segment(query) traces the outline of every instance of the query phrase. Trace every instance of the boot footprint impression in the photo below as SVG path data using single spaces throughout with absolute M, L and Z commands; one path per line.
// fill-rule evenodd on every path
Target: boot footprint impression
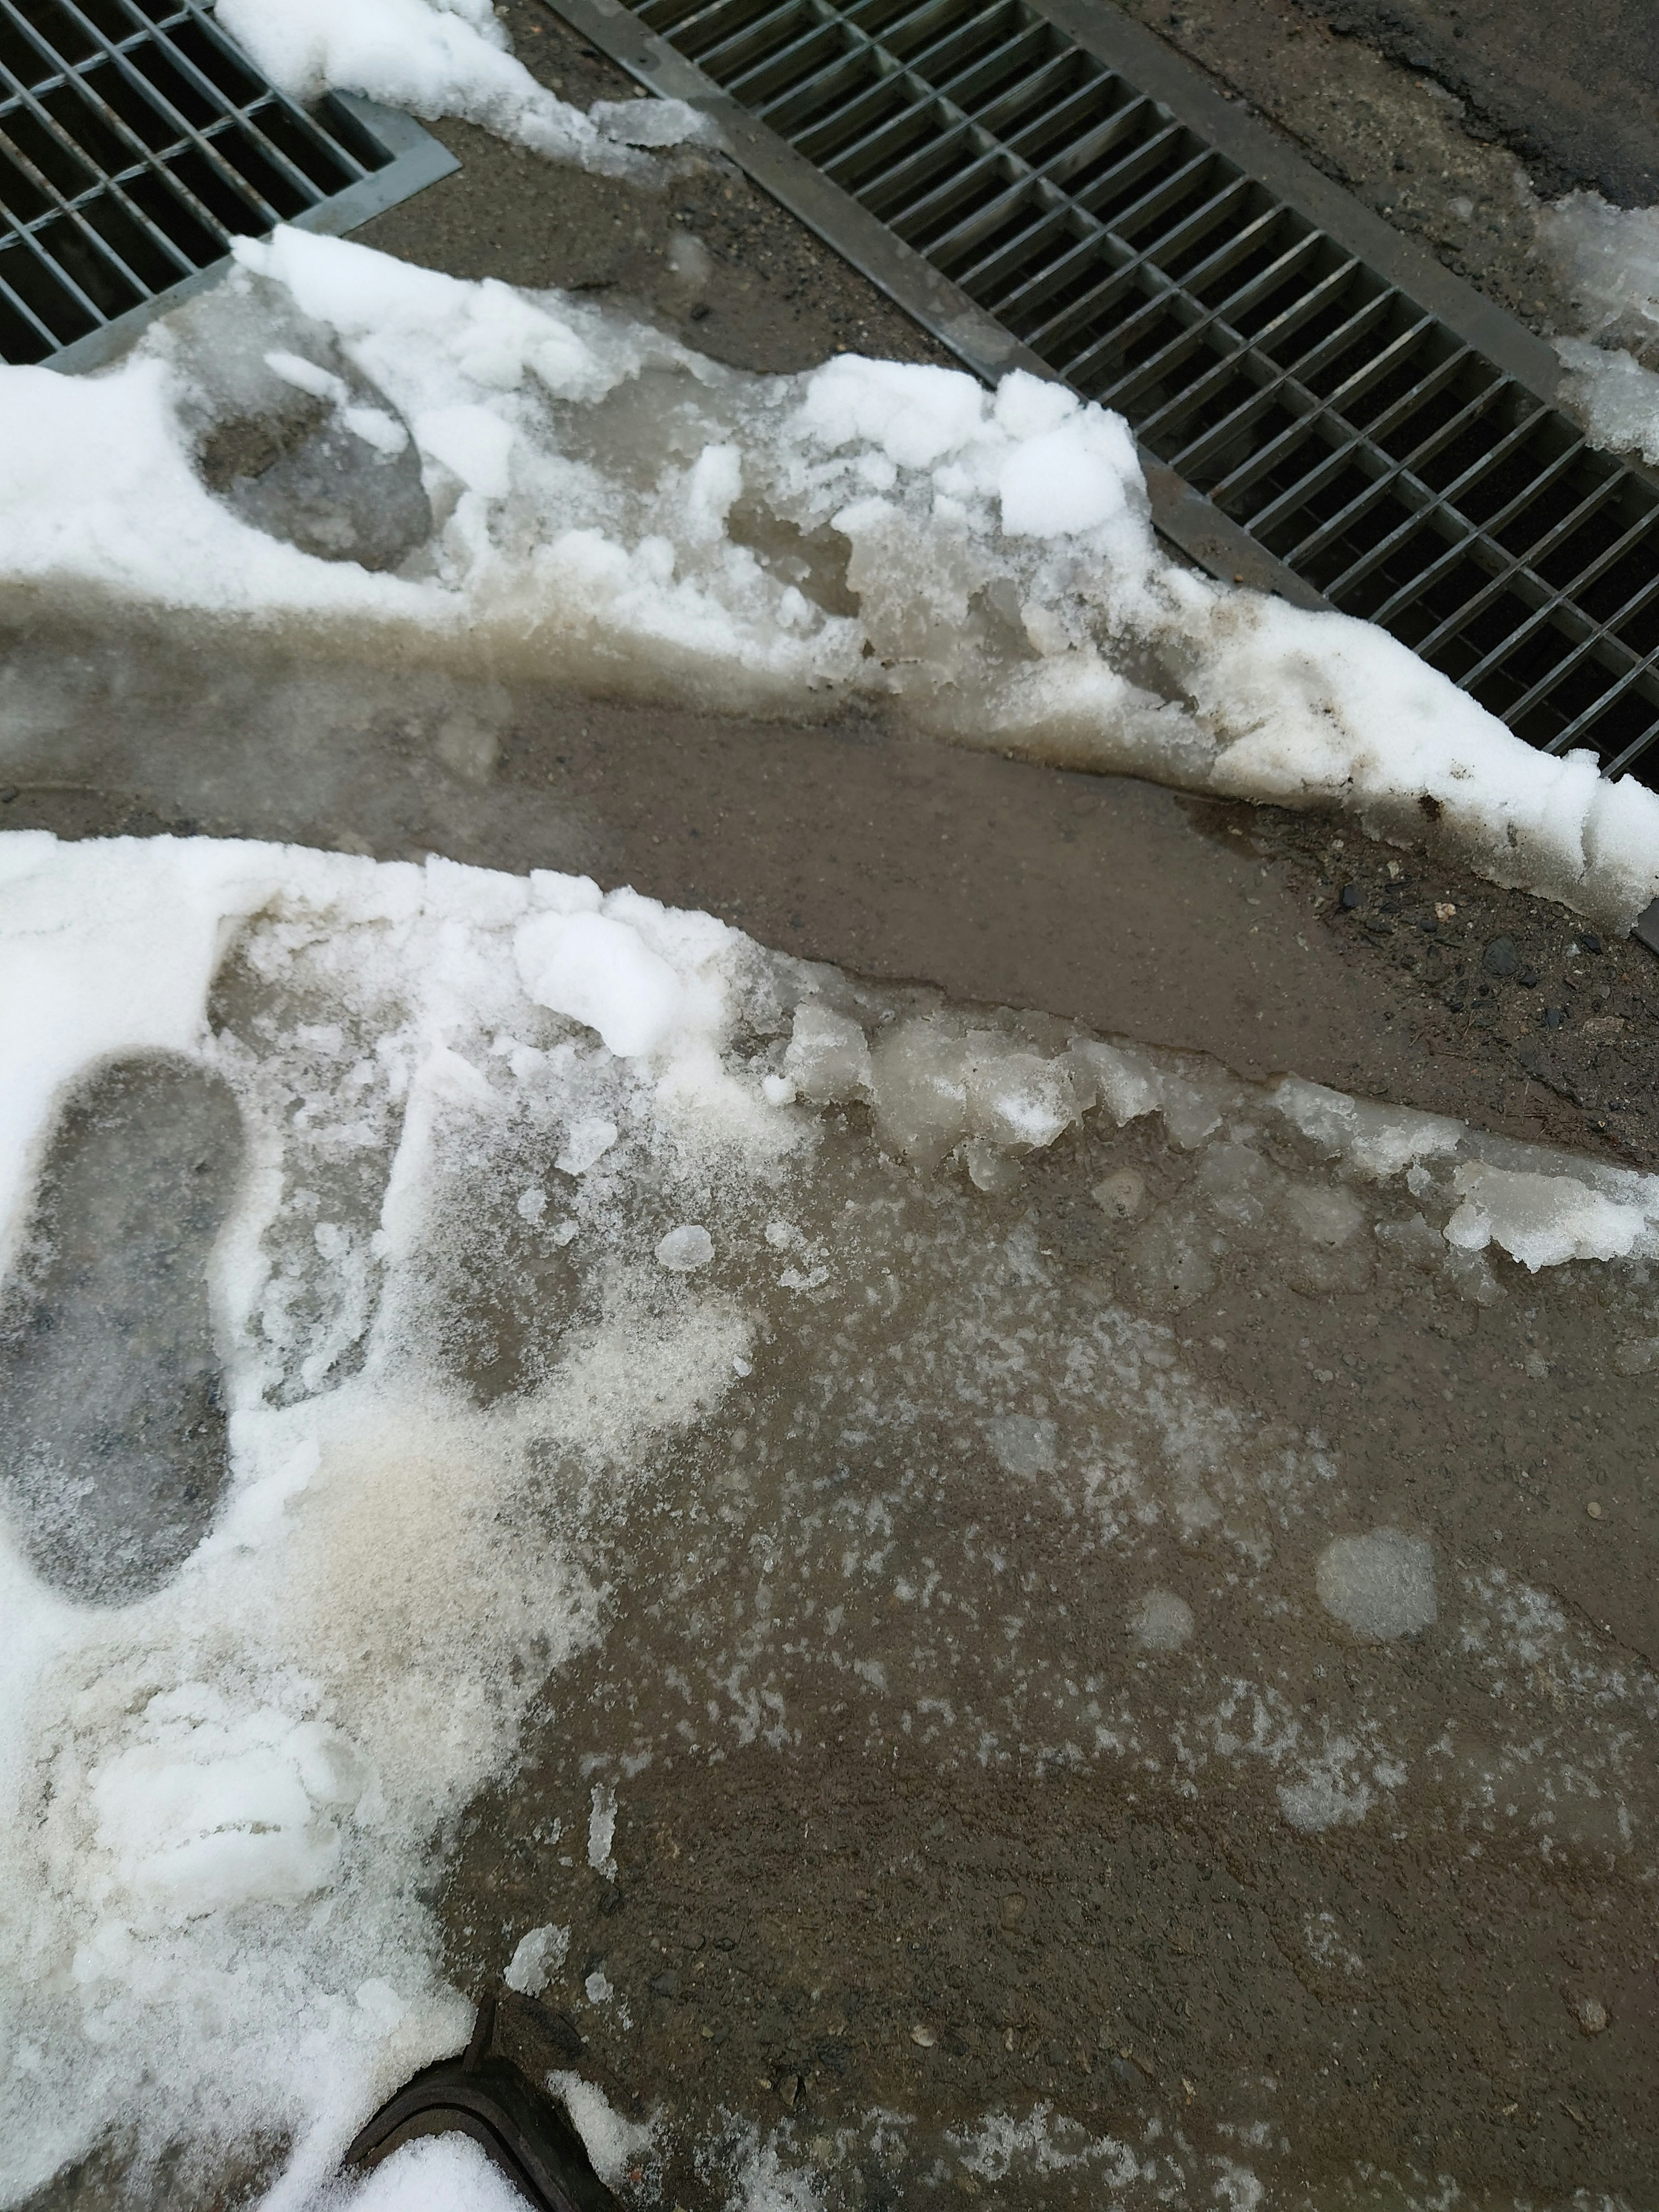
M 234 1196 L 244 1153 L 240 1113 L 227 1085 L 215 1073 L 179 1057 L 142 1056 L 102 1065 L 68 1097 L 50 1138 L 34 1203 L 0 1297 L 0 1498 L 22 1549 L 42 1579 L 66 1596 L 85 1601 L 122 1602 L 154 1590 L 173 1572 L 207 1530 L 226 1469 L 226 1419 L 207 1285 L 208 1260 Z

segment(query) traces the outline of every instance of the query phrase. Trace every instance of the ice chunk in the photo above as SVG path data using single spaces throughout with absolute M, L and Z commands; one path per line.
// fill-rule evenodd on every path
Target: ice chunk
M 592 169 L 628 173 L 626 157 L 586 116 L 548 91 L 507 51 L 507 40 L 486 0 L 452 0 L 449 5 L 428 5 L 426 0 L 219 0 L 220 18 L 269 79 L 297 100 L 313 102 L 327 89 L 356 92 L 428 118 L 454 115 L 551 157 L 575 161 Z M 677 103 L 665 143 L 680 134 L 682 103 Z
M 1124 516 L 1135 499 L 1145 501 L 1139 465 L 1132 439 L 1121 418 L 1091 410 L 1073 414 L 1063 424 L 1022 440 L 1001 467 L 998 486 L 1003 528 L 1010 536 L 1042 538 L 1092 534 Z
M 613 1848 L 617 1812 L 615 1789 L 607 1784 L 595 1784 L 592 1790 L 586 1856 L 591 1868 L 612 1879 L 616 1872 Z
M 602 915 L 580 913 L 568 916 L 544 913 L 521 924 L 514 944 L 518 969 L 528 993 L 542 1005 L 597 1030 L 610 1049 L 624 1058 L 650 1054 L 663 1042 L 683 1012 L 683 988 L 673 969 L 647 946 L 630 925 Z
M 708 1265 L 714 1256 L 714 1242 L 707 1229 L 698 1224 L 683 1224 L 667 1231 L 653 1248 L 658 1264 L 672 1273 L 689 1273 Z
M 489 499 L 503 499 L 512 487 L 511 458 L 514 438 L 512 426 L 483 405 L 463 403 L 417 413 L 411 427 L 421 451 L 448 470 L 469 489 Z
M 1659 465 L 1659 371 L 1639 362 L 1628 353 L 1578 340 L 1557 339 L 1557 349 L 1569 374 L 1564 382 L 1562 397 L 1583 417 L 1593 444 L 1613 453 L 1638 452 L 1650 465 Z
M 625 145 L 656 149 L 692 144 L 719 145 L 719 131 L 711 117 L 682 100 L 670 97 L 637 98 L 629 100 L 596 101 L 588 112 L 589 120 L 609 139 Z
M 1025 1151 L 1047 1147 L 1077 1118 L 1079 1109 L 1066 1063 L 1023 1051 L 981 1048 L 973 1054 L 966 1079 L 967 1125 L 991 1143 Z
M 571 1125 L 563 1147 L 556 1158 L 555 1166 L 563 1172 L 576 1177 L 585 1174 L 616 1144 L 619 1132 L 614 1121 L 605 1115 L 586 1115 Z
M 1474 1161 L 1458 1166 L 1453 1180 L 1462 1201 L 1445 1228 L 1446 1241 L 1462 1252 L 1475 1253 L 1494 1242 L 1533 1272 L 1571 1260 L 1623 1258 L 1650 1240 L 1654 1219 L 1643 1204 L 1617 1200 L 1572 1176 L 1504 1169 Z
M 1420 1632 L 1434 1623 L 1438 1613 L 1433 1551 L 1428 1540 L 1391 1528 L 1381 1528 L 1364 1534 L 1335 1539 L 1322 1551 L 1316 1566 L 1316 1590 L 1325 1608 L 1358 1636 L 1368 1641 L 1387 1641 Z
M 795 1009 L 790 1041 L 784 1057 L 784 1072 L 801 1097 L 821 1103 L 844 1101 L 868 1091 L 871 1085 L 871 1058 L 864 1031 L 856 1020 L 808 999 Z
M 810 379 L 801 408 L 801 424 L 823 446 L 833 449 L 863 444 L 875 446 L 896 467 L 927 468 L 965 443 L 978 431 L 985 409 L 985 394 L 976 380 L 963 372 L 921 364 L 898 363 L 841 355 Z
M 1118 1126 L 1157 1109 L 1164 1101 L 1164 1079 L 1161 1072 L 1133 1050 L 1091 1039 L 1078 1039 L 1070 1046 L 1071 1055 L 1081 1070 L 1082 1082 L 1091 1103 L 1097 1095 Z
M 1274 1093 L 1274 1103 L 1292 1124 L 1330 1156 L 1348 1161 L 1362 1174 L 1382 1181 L 1414 1164 L 1455 1152 L 1462 1139 L 1462 1126 L 1449 1118 L 1387 1107 L 1358 1099 L 1293 1076 L 1280 1082 Z
M 878 1133 L 883 1142 L 921 1166 L 935 1165 L 963 1135 L 967 1120 L 969 1056 L 965 1042 L 928 1020 L 899 1023 L 879 1039 L 872 1052 L 871 1077 Z
M 529 1930 L 520 1941 L 502 1978 L 507 1987 L 530 1996 L 540 1996 L 552 1975 L 563 1965 L 569 1948 L 569 1929 L 562 1926 L 544 1925 Z

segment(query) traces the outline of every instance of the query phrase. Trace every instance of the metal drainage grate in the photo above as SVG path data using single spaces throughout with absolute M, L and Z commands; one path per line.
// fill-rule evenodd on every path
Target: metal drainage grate
M 1559 370 L 1553 350 L 1355 201 L 1104 0 L 647 0 L 632 15 L 610 0 L 549 0 L 559 14 L 647 84 L 711 110 L 742 165 L 985 376 L 1024 365 L 1124 413 L 1141 442 L 1158 526 L 1211 570 L 1379 623 L 1538 747 L 1595 749 L 1607 772 L 1659 769 L 1659 481 L 1594 450 L 1551 403 Z
M 334 96 L 314 115 L 270 88 L 195 0 L 0 0 L 0 361 L 77 370 L 99 365 L 128 342 L 140 324 L 216 274 L 234 237 L 266 233 L 280 222 L 329 232 L 348 229 L 459 166 L 441 144 L 410 119 L 352 96 Z

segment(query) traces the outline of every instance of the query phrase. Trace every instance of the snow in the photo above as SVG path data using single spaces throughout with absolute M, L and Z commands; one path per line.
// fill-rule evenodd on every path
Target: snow
M 1402 841 L 1433 836 L 1496 878 L 1559 896 L 1609 928 L 1625 929 L 1659 888 L 1659 798 L 1632 781 L 1605 781 L 1588 753 L 1557 759 L 1530 749 L 1403 647 L 1365 624 L 1206 582 L 1159 554 L 1132 443 L 1121 420 L 1020 372 L 990 392 L 959 372 L 843 356 L 799 377 L 735 373 L 588 300 L 442 277 L 348 242 L 283 229 L 238 246 L 236 274 L 150 330 L 125 362 L 90 380 L 0 369 L 0 585 L 46 586 L 66 605 L 114 602 L 234 615 L 304 637 L 336 630 L 466 663 L 524 665 L 570 684 L 731 710 L 813 715 L 858 696 L 957 742 L 1292 805 L 1331 805 Z M 240 507 L 207 491 L 191 457 L 213 424 L 290 408 L 297 388 L 331 407 L 340 501 L 387 517 L 377 571 L 289 543 L 275 492 Z M 619 1014 L 654 1051 L 673 1012 L 644 961 Z M 550 922 L 537 952 L 560 989 L 580 989 L 581 930 L 562 965 Z
M 775 1615 L 800 1663 L 845 1674 L 862 1703 L 974 1760 L 1133 1759 L 1201 1796 L 1218 1775 L 1304 1832 L 1372 1820 L 1420 1774 L 1455 1808 L 1488 1786 L 1423 1737 L 1453 1692 L 1493 1758 L 1532 1764 L 1517 1832 L 1591 1798 L 1650 1820 L 1652 1715 L 1625 1663 L 1534 1593 L 1455 1571 L 1429 1526 L 1368 1527 L 1347 1486 L 1340 1434 L 1274 1419 L 1199 1370 L 1183 1317 L 1221 1272 L 1280 1300 L 1389 1280 L 1461 1304 L 1608 1285 L 1632 1300 L 1659 1246 L 1659 1181 L 1296 1084 L 1245 1085 L 1214 1064 L 856 981 L 766 951 L 720 922 L 567 876 L 510 876 L 198 839 L 70 843 L 0 836 L 0 1212 L 10 1296 L 40 1248 L 38 1170 L 73 1086 L 113 1056 L 170 1054 L 229 1088 L 246 1148 L 206 1276 L 229 1420 L 226 1492 L 195 1549 L 161 1582 L 73 1602 L 31 1568 L 9 1497 L 0 1542 L 0 2033 L 42 2060 L 0 2076 L 0 2187 L 17 2199 L 115 2130 L 142 2160 L 184 2141 L 206 2156 L 275 2133 L 291 2144 L 268 2212 L 311 2212 L 356 2129 L 410 2074 L 464 2045 L 474 2011 L 446 1978 L 432 1844 L 512 1773 L 528 1705 L 556 1698 L 579 1655 L 609 1655 L 593 1518 L 626 1532 L 652 1589 L 653 1530 L 713 1613 L 729 1592 L 741 1632 L 672 1710 L 704 1734 L 674 1753 L 698 1757 L 799 1728 L 763 1643 Z M 781 1358 L 806 1394 L 848 1377 L 888 1490 L 827 1507 L 801 1483 L 763 1523 L 707 1508 L 744 1478 Z M 483 1929 L 484 1972 L 629 2019 L 629 1992 L 590 1960 L 580 1984 L 562 1926 Z M 1104 1244 L 1086 1269 L 1061 1265 L 1037 1227 L 1031 1192 L 1086 1140 L 1079 1216 Z M 1085 1576 L 1108 1590 L 1107 1633 L 1054 1686 L 1027 1656 Z M 651 1052 L 617 1052 L 603 1031 L 648 954 L 672 980 L 676 1018 Z M 628 1816 L 626 1758 L 591 1784 L 586 1862 L 613 1874 Z M 545 1003 L 538 946 L 598 921 L 574 1012 Z M 649 2165 L 649 2134 L 568 2089 L 597 2161 Z M 991 1561 L 998 1513 L 1047 1544 L 1042 1591 Z M 362 2187 L 444 2191 L 471 2208 L 483 2182 L 412 2160 Z M 465 1334 L 483 1282 L 518 1363 L 507 1380 Z M 1583 1692 L 1541 1720 L 1522 1689 L 1547 1656 Z M 1279 1685 L 1285 1650 L 1332 1674 L 1314 1711 Z M 55 1502 L 70 1536 L 100 1492 L 76 1468 Z M 1369 1669 L 1424 1669 L 1425 1697 L 1402 1701 Z M 896 1626 L 933 1607 L 921 1677 Z M 983 1532 L 960 1557 L 941 1535 L 972 1520 Z M 789 1463 L 815 1448 L 805 1420 L 787 1438 Z
M 681 993 L 672 968 L 647 945 L 631 925 L 593 912 L 568 915 L 543 914 L 523 924 L 514 950 L 520 976 L 529 994 L 541 1005 L 595 1028 L 612 1051 L 625 1058 L 649 1054 L 663 1042 L 681 1015 Z
M 557 2071 L 548 2076 L 548 2086 L 563 2103 L 600 2179 L 614 2188 L 622 2185 L 629 2171 L 651 2157 L 656 2131 L 651 2123 L 631 2123 L 614 2109 L 600 2088 L 574 2071 Z
M 649 178 L 652 171 L 619 141 L 661 147 L 708 137 L 704 120 L 682 101 L 650 101 L 650 122 L 635 120 L 633 102 L 601 103 L 589 117 L 543 87 L 509 52 L 509 42 L 488 0 L 217 0 L 217 17 L 271 82 L 301 101 L 313 101 L 327 90 L 355 92 L 431 120 L 447 116 L 467 121 L 544 155 L 603 173 Z
M 354 2212 L 523 2212 L 526 2202 L 478 2144 L 464 2136 L 448 2135 L 408 2142 L 393 2152 L 362 2182 L 342 2195 L 342 2203 Z

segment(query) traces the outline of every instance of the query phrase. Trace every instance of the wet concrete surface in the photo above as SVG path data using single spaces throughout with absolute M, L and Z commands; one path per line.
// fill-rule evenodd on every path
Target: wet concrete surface
M 952 362 L 953 358 L 879 291 L 723 158 L 695 154 L 670 159 L 660 186 L 597 176 L 547 161 L 466 125 L 442 120 L 428 126 L 461 160 L 459 171 L 353 233 L 363 243 L 461 277 L 574 290 L 636 313 L 719 361 L 769 374 L 805 369 L 841 349 L 896 359 Z M 526 64 L 562 97 L 580 106 L 630 96 L 637 88 L 614 64 L 593 52 L 538 0 L 507 0 L 497 12 Z
M 1542 1874 L 1532 1844 L 1453 1818 L 1426 1783 L 1403 1819 L 1298 1834 L 1249 1783 L 1216 1784 L 1200 1805 L 1168 1779 L 1039 1756 L 999 1769 L 927 1753 L 890 1716 L 870 1735 L 799 1665 L 799 1741 L 697 1753 L 676 1742 L 667 1671 L 697 1659 L 707 1622 L 677 1591 L 676 1536 L 644 1525 L 586 1532 L 618 1590 L 602 1657 L 554 1684 L 513 1783 L 469 1814 L 443 1892 L 451 1967 L 465 1988 L 491 1987 L 525 1927 L 568 1921 L 570 1962 L 541 2000 L 508 2007 L 500 2039 L 538 2069 L 576 2064 L 635 2116 L 665 2104 L 686 2125 L 777 2128 L 837 2209 L 993 2195 L 946 2141 L 993 2105 L 1145 2143 L 1150 2129 L 1247 2165 L 1275 2192 L 1344 2194 L 1355 2172 L 1457 2175 L 1478 2203 L 1612 2190 L 1639 2203 L 1654 2172 L 1655 1956 L 1645 1890 L 1618 1852 L 1587 1843 Z M 0 823 L 75 836 L 191 832 L 290 838 L 338 849 L 576 870 L 718 914 L 789 951 L 1214 1055 L 1245 1076 L 1284 1071 L 1648 1166 L 1659 1164 L 1653 1051 L 1659 972 L 1641 946 L 1600 944 L 1573 915 L 1324 818 L 1212 804 L 928 744 L 869 720 L 785 726 L 562 696 L 477 674 L 289 661 L 248 636 L 82 623 L 12 609 L 0 679 Z M 1653 1417 L 1634 1311 L 1510 1271 L 1490 1308 L 1424 1282 L 1261 1303 L 1225 1280 L 1179 1320 L 1182 1358 L 1271 1419 L 1330 1426 L 1349 1455 L 1352 1516 L 1424 1526 L 1459 1571 L 1528 1581 L 1645 1683 L 1655 1664 Z M 1579 182 L 1654 198 L 1642 63 L 1619 60 L 1625 20 L 1610 8 L 1564 64 L 1522 16 L 1198 2 L 1133 10 L 1297 137 L 1318 161 L 1540 329 L 1570 327 L 1515 186 L 1516 153 L 1549 191 Z M 933 343 L 737 174 L 698 162 L 659 194 L 571 174 L 443 123 L 463 172 L 358 234 L 453 273 L 600 292 L 727 362 L 793 370 L 841 349 L 933 360 Z M 980 1500 L 1051 1583 L 1047 1650 L 1057 1666 L 1124 1668 L 1122 1587 L 1090 1576 L 993 1480 Z M 1040 1176 L 1036 1206 L 1069 1295 L 1101 1296 L 1117 1267 L 1085 1196 L 1097 1164 L 1068 1138 Z M 617 96 L 625 83 L 528 0 L 503 10 L 522 53 L 571 99 Z M 787 1437 L 815 1372 L 809 1321 L 759 1374 L 750 1431 Z M 623 1793 L 614 1881 L 583 1862 L 591 1778 L 654 1752 Z M 811 1455 L 728 1503 L 744 1534 L 789 1525 Z M 1557 1722 L 1577 1691 L 1546 1661 L 1517 1676 L 1514 1706 Z M 1101 2201 L 1088 2163 L 1021 2185 L 1021 2204 Z M 125 2202 L 118 2159 L 66 2179 L 57 2203 Z M 688 1481 L 728 1483 L 732 1440 L 712 1431 L 687 1447 Z M 663 2178 L 665 2203 L 719 2201 L 682 2146 Z M 1329 1686 L 1298 1685 L 1310 1712 L 1353 1686 L 1363 1664 L 1333 1638 Z M 1208 1585 L 1172 1542 L 1164 1571 L 1201 1608 Z M 1632 88 L 1614 125 L 1594 129 L 1610 70 Z M 921 1485 L 904 1540 L 922 1549 L 937 1506 Z M 621 1994 L 634 2026 L 584 1996 L 596 1970 Z M 1401 1671 L 1400 1698 L 1425 1715 L 1437 1691 Z M 875 2106 L 909 2116 L 897 2132 L 870 2129 Z
M 1565 2203 L 1581 2187 L 1642 2202 L 1658 2150 L 1648 2087 L 1659 2034 L 1644 1879 L 1606 1825 L 1613 1807 L 1588 1768 L 1558 1797 L 1546 1741 L 1586 1684 L 1551 1637 L 1504 1660 L 1474 1618 L 1486 1600 L 1539 1590 L 1636 1688 L 1656 1661 L 1652 1394 L 1610 1363 L 1622 1321 L 1579 1270 L 1532 1279 L 1504 1263 L 1486 1302 L 1387 1266 L 1324 1286 L 1249 1263 L 1178 1308 L 1170 1346 L 1196 1431 L 1209 1404 L 1247 1408 L 1207 1530 L 1170 1515 L 1115 1542 L 1062 1504 L 1073 1419 L 1119 1418 L 1074 1364 L 1103 1301 L 1136 1306 L 1134 1245 L 1089 1196 L 1102 1172 L 1132 1163 L 1159 1206 L 1189 1172 L 1150 1133 L 1069 1133 L 1005 1200 L 969 1197 L 968 1243 L 942 1184 L 895 1186 L 887 1224 L 839 1222 L 839 1170 L 856 1175 L 862 1115 L 854 1109 L 800 1228 L 861 1282 L 890 1273 L 891 1297 L 861 1313 L 828 1287 L 763 1343 L 740 1413 L 686 1438 L 653 1481 L 654 1512 L 584 1511 L 582 1554 L 606 1590 L 603 1642 L 547 1689 L 510 1784 L 471 1808 L 443 1894 L 450 1968 L 482 1995 L 530 1927 L 568 1928 L 567 1961 L 503 2031 L 532 2069 L 577 2065 L 631 2116 L 663 2115 L 665 2202 L 705 2202 L 690 2146 L 772 2129 L 832 2207 L 909 2206 L 980 2191 L 969 2149 L 986 2112 L 1046 2111 L 1061 2129 L 1138 2147 L 1188 2203 L 1230 2156 L 1278 2203 L 1413 2203 L 1442 2174 L 1482 2205 Z M 1438 1562 L 1443 1618 L 1430 1633 L 1385 1649 L 1346 1638 L 1297 1603 L 1302 1511 L 1421 1532 Z M 1300 1830 L 1260 1783 L 1246 1682 L 1267 1679 L 1305 1724 L 1363 1736 L 1362 1711 L 1421 1737 L 1425 1761 L 1364 1819 Z M 1340 1495 L 1271 1509 L 1273 1567 L 1222 1565 L 1278 1438 L 1328 1436 Z M 1204 1735 L 1198 1680 L 1239 1685 L 1243 1705 L 1219 1759 L 1160 1759 L 1146 1716 L 1167 1705 L 1190 1750 Z M 1036 2208 L 1101 2202 L 1098 2167 L 1022 2166 L 988 2201 Z M 1133 1601 L 1149 1580 L 1181 1598 L 1198 1626 L 1180 1656 L 1135 1650 Z M 1029 1454 L 986 1451 L 973 1374 L 982 1360 L 994 1402 L 1047 1409 Z M 615 1795 L 614 1867 L 595 1873 L 583 1850 L 596 1779 Z M 1018 1291 L 968 1290 L 995 1277 L 999 1220 L 1034 1260 Z M 1275 1632 L 1237 1610 L 1260 1571 L 1278 1593 Z M 1542 1858 L 1529 1812 L 1543 1796 L 1563 1824 Z M 859 1562 L 861 1528 L 883 1561 L 873 1578 Z
M 1283 1073 L 1647 1166 L 1659 1164 L 1659 1094 L 1654 1065 L 1659 960 L 1638 941 L 1607 942 L 1565 908 L 1492 885 L 1433 853 L 1385 847 L 1332 817 L 1195 800 L 1133 779 L 1084 775 L 919 738 L 866 716 L 786 725 L 580 697 L 444 668 L 331 661 L 210 625 L 75 624 L 18 610 L 10 623 L 0 685 L 0 822 L 76 836 L 171 832 L 267 837 L 405 860 L 429 853 L 511 871 L 561 867 L 728 919 L 764 943 L 887 981 L 923 980 L 958 998 L 1043 1010 L 1147 1042 L 1206 1052 L 1251 1078 Z

